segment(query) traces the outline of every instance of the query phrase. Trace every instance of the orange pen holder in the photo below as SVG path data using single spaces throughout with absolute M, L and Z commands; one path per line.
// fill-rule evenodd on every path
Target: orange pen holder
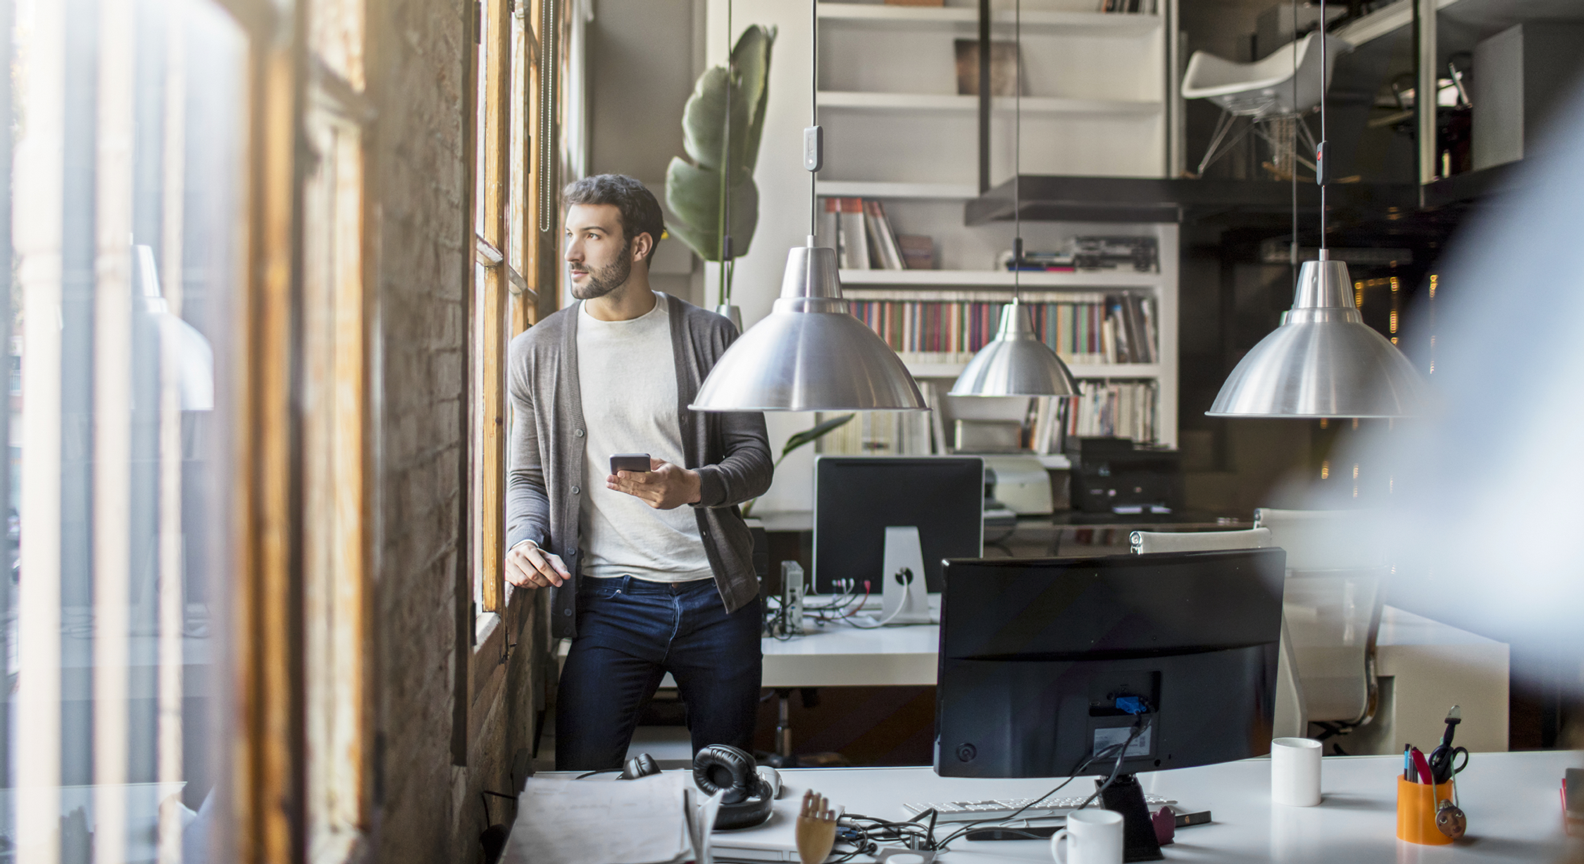
M 1397 837 L 1408 842 L 1425 845 L 1450 845 L 1454 840 L 1438 829 L 1436 822 L 1437 807 L 1442 800 L 1453 800 L 1453 782 L 1433 785 L 1407 781 L 1399 776 L 1397 799 Z

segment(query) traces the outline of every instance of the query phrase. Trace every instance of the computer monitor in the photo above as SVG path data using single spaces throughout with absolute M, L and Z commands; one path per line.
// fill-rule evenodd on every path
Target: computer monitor
M 818 456 L 815 468 L 814 541 L 813 567 L 815 591 L 834 594 L 836 581 L 851 578 L 861 592 L 864 581 L 871 581 L 873 594 L 880 594 L 887 527 L 914 526 L 918 529 L 927 591 L 940 592 L 942 559 L 982 555 L 984 479 L 983 459 L 975 456 L 901 457 Z
M 1112 779 L 1094 789 L 1105 807 L 1124 815 L 1125 861 L 1162 858 L 1135 773 L 1232 761 L 1268 753 L 1272 737 L 1286 552 L 1277 548 L 1060 559 L 949 560 L 945 563 L 937 694 L 935 768 L 939 775 L 977 778 L 1109 775 Z
M 1129 773 L 1209 764 L 1268 754 L 1273 723 L 1285 553 L 1277 548 L 1060 559 L 951 560 L 946 562 L 938 677 L 936 772 L 947 777 L 1067 777 L 1099 750 L 1123 740 L 1136 721 L 1126 697 L 1141 697 L 1149 726 L 1128 748 L 1119 770 Z M 1105 758 L 1087 773 L 1110 772 L 1115 760 Z

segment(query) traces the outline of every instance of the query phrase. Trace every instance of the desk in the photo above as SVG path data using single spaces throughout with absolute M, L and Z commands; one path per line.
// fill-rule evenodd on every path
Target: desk
M 1458 743 L 1476 752 L 1505 751 L 1508 740 L 1509 646 L 1387 605 L 1383 610 L 1377 645 L 1377 671 L 1381 686 L 1381 700 L 1375 722 L 1339 740 L 1349 753 L 1401 754 L 1404 743 L 1424 745 L 1439 739 L 1447 707 L 1460 704 L 1465 720 L 1458 732 Z M 939 626 L 929 625 L 867 629 L 833 625 L 787 641 L 764 637 L 763 687 L 772 688 L 855 686 L 932 686 L 936 683 Z M 940 595 L 930 595 L 931 608 L 938 613 Z M 559 655 L 564 659 L 567 642 L 562 642 Z M 661 686 L 675 686 L 668 675 Z
M 1322 804 L 1309 809 L 1271 804 L 1269 760 L 1261 759 L 1138 775 L 1147 793 L 1173 797 L 1192 809 L 1211 809 L 1213 823 L 1179 830 L 1176 843 L 1164 849 L 1168 861 L 1334 864 L 1341 862 L 1469 862 L 1558 861 L 1565 852 L 1581 855 L 1581 844 L 1562 835 L 1558 790 L 1565 768 L 1584 765 L 1584 753 L 1551 751 L 1476 755 L 1459 779 L 1461 804 L 1469 819 L 1469 838 L 1450 847 L 1415 846 L 1395 839 L 1395 797 L 1401 757 L 1326 757 L 1322 767 Z M 749 831 L 715 835 L 717 861 L 745 860 L 728 851 L 736 838 L 778 839 L 783 832 L 789 839 L 802 792 L 811 785 L 847 811 L 880 818 L 906 819 L 901 803 L 1041 795 L 1055 785 L 1051 780 L 997 780 L 940 778 L 930 768 L 794 769 L 782 773 L 786 788 L 768 824 Z M 1015 860 L 1051 861 L 1048 841 L 958 842 L 942 859 L 953 864 Z M 1080 778 L 1071 788 L 1091 782 Z
M 1507 750 L 1509 646 L 1393 607 L 1385 606 L 1377 643 L 1377 673 L 1381 680 L 1382 699 L 1376 722 L 1342 740 L 1348 752 L 1401 753 L 1405 741 L 1422 745 L 1439 739 L 1448 706 L 1460 704 L 1465 720 L 1458 733 L 1458 742 L 1476 752 Z M 764 687 L 871 686 L 933 686 L 936 682 L 939 628 L 933 625 L 865 630 L 836 625 L 786 642 L 764 638 Z M 938 595 L 931 595 L 932 608 L 938 609 Z

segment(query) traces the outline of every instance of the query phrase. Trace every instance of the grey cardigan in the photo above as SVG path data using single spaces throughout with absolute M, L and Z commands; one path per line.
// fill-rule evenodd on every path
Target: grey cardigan
M 584 432 L 576 344 L 579 303 L 550 315 L 511 341 L 507 383 L 514 413 L 510 442 L 507 500 L 507 548 L 527 539 L 561 557 L 574 577 L 552 592 L 552 632 L 557 638 L 575 636 L 579 535 L 579 484 L 603 481 L 605 466 L 584 467 Z M 701 501 L 693 507 L 717 588 L 729 613 L 756 599 L 759 589 L 752 561 L 752 539 L 737 505 L 763 494 L 771 484 L 773 467 L 763 414 L 755 412 L 733 413 L 695 412 L 688 409 L 709 371 L 738 335 L 730 320 L 667 295 L 679 399 L 678 413 L 686 467 L 700 473 Z

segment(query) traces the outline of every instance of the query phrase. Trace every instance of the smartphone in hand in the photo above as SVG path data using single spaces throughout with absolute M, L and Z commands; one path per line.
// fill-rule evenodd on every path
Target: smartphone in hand
M 614 475 L 623 470 L 631 472 L 649 472 L 651 463 L 649 453 L 632 453 L 630 454 L 615 454 L 610 457 L 610 473 Z

